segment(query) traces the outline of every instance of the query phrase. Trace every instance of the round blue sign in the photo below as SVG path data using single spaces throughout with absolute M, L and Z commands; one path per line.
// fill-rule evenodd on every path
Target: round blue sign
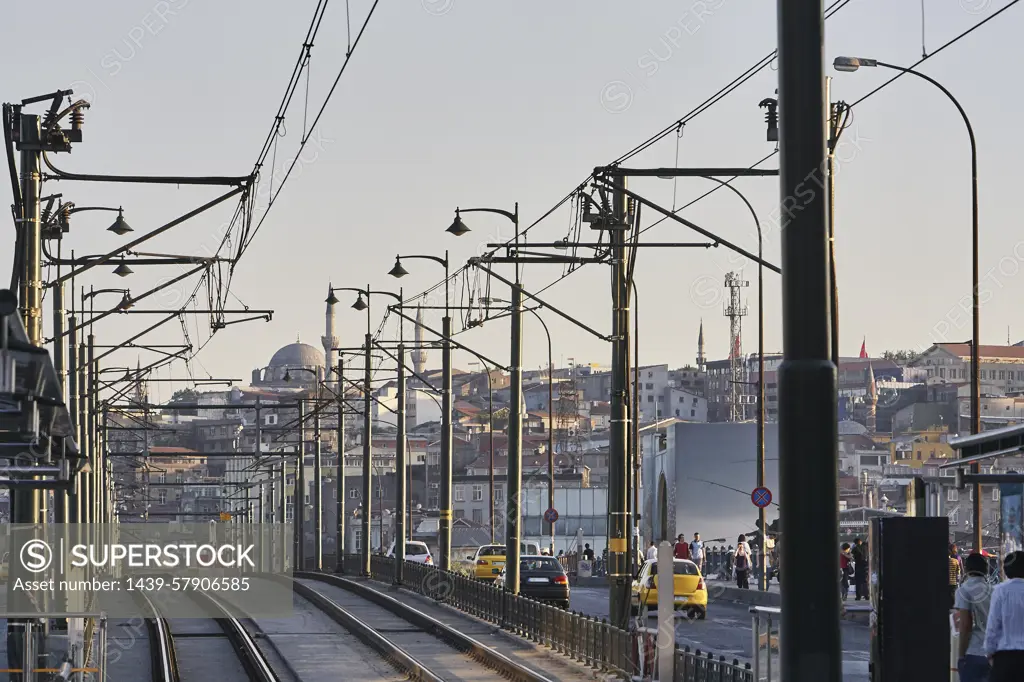
M 557 510 L 553 508 L 550 508 L 545 511 L 544 516 L 544 520 L 548 523 L 556 523 L 559 517 Z
M 751 498 L 754 505 L 760 508 L 764 508 L 768 506 L 772 503 L 772 492 L 766 487 L 756 487 L 751 494 Z

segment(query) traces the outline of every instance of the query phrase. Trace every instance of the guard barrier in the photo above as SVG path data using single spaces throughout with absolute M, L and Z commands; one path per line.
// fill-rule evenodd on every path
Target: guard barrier
M 496 625 L 503 629 L 595 669 L 630 679 L 650 674 L 650 657 L 641 632 L 618 629 L 602 619 L 563 609 L 525 597 L 511 594 L 482 581 L 433 566 L 407 561 L 404 565 L 403 587 Z M 751 666 L 699 651 L 675 647 L 675 682 L 756 682 Z M 371 559 L 371 577 L 382 582 L 394 583 L 394 559 L 374 555 Z M 344 567 L 359 564 L 346 558 Z

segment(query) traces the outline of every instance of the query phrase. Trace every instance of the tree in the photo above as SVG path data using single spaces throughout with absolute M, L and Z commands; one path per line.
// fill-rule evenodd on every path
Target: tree
M 888 350 L 882 353 L 882 358 L 893 362 L 900 365 L 906 365 L 918 359 L 921 354 L 916 351 L 907 349 L 909 350 L 898 350 L 894 351 Z
M 195 390 L 191 388 L 186 388 L 175 391 L 172 395 L 169 402 L 170 404 L 189 403 L 196 403 L 199 399 L 199 393 Z M 198 410 L 192 409 L 176 410 L 177 414 L 196 416 L 198 415 Z

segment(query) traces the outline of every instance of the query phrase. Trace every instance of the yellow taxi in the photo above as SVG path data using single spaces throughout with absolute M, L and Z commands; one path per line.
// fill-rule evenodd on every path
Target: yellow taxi
M 707 585 L 698 567 L 694 562 L 683 559 L 674 559 L 674 610 L 684 610 L 691 617 L 703 620 L 706 616 L 708 601 Z M 658 605 L 658 566 L 656 561 L 645 561 L 632 585 L 632 606 L 635 612 L 639 611 L 641 606 L 656 610 Z
M 479 580 L 495 581 L 501 573 L 505 565 L 506 557 L 506 545 L 482 545 L 474 555 L 467 556 L 467 560 L 472 564 L 472 575 Z M 532 555 L 540 553 L 537 544 L 533 542 L 521 543 L 520 555 Z

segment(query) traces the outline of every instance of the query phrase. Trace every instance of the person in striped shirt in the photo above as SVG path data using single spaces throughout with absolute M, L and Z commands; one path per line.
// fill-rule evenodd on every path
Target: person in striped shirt
M 962 575 L 962 568 L 957 547 L 955 543 L 951 543 L 949 547 L 949 581 L 950 609 L 954 609 L 956 593 L 960 583 Z

